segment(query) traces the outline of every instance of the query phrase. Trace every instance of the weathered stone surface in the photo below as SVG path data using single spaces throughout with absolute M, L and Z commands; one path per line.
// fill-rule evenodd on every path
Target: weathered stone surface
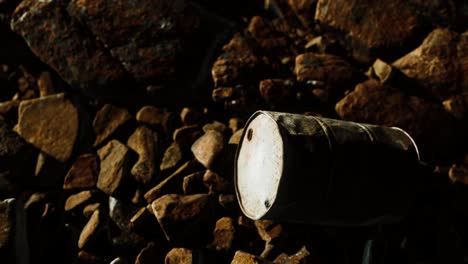
M 124 71 L 120 64 L 111 57 L 108 52 L 91 37 L 85 33 L 77 23 L 70 19 L 65 9 L 67 3 L 63 1 L 40 1 L 28 0 L 21 3 L 15 11 L 12 17 L 11 25 L 12 29 L 23 37 L 35 55 L 45 62 L 60 74 L 63 79 L 73 86 L 79 87 L 93 94 L 100 93 L 99 87 L 108 86 L 116 84 L 123 79 Z
M 235 34 L 229 43 L 222 48 L 224 52 L 215 62 L 212 69 L 212 76 L 216 87 L 229 87 L 241 83 L 245 83 L 252 79 L 254 74 L 257 73 L 261 63 L 255 54 L 252 48 L 241 34 Z
M 216 223 L 215 228 L 213 232 L 213 242 L 209 245 L 216 250 L 221 251 L 227 251 L 232 250 L 236 232 L 235 228 L 235 224 L 233 219 L 229 217 L 221 217 Z
M 231 264 L 268 264 L 272 262 L 270 262 L 257 256 L 238 250 L 235 254 L 233 259 L 232 260 Z
M 216 131 L 211 130 L 207 132 L 201 137 L 192 145 L 191 149 L 196 159 L 203 165 L 208 169 L 212 169 L 215 164 L 216 160 L 221 153 L 224 147 L 224 138 L 222 134 Z
M 92 215 L 82 230 L 79 237 L 78 244 L 78 249 L 86 249 L 93 248 L 101 240 L 101 236 L 105 236 L 104 231 L 106 227 L 104 221 L 103 216 L 101 211 L 97 210 Z
M 429 160 L 437 157 L 444 158 L 456 149 L 456 134 L 454 128 L 454 118 L 443 109 L 440 105 L 432 103 L 421 98 L 404 94 L 399 90 L 389 86 L 381 85 L 377 80 L 370 80 L 357 85 L 354 91 L 350 93 L 339 102 L 336 105 L 335 109 L 339 116 L 344 119 L 358 122 L 399 127 L 408 132 L 416 140 L 422 160 Z
M 424 13 L 437 13 L 441 14 L 444 12 L 450 13 L 450 4 L 445 1 L 432 1 L 437 3 L 437 7 L 428 1 L 408 1 L 404 0 L 392 1 L 383 1 L 377 2 L 366 0 L 354 0 L 350 1 L 346 0 L 333 1 L 327 0 L 319 0 L 316 7 L 315 19 L 328 26 L 333 27 L 344 32 L 351 41 L 354 55 L 357 60 L 369 62 L 376 57 L 390 57 L 389 50 L 401 52 L 401 47 L 414 39 L 416 34 L 420 34 L 424 21 Z
M 181 166 L 173 173 L 158 184 L 146 192 L 144 196 L 147 202 L 150 203 L 157 198 L 165 194 L 172 193 L 182 193 L 182 189 L 183 177 L 191 172 L 196 165 L 196 162 L 192 161 L 188 161 Z
M 73 189 L 90 188 L 95 187 L 97 179 L 99 172 L 99 168 L 97 156 L 93 154 L 85 154 L 78 157 L 66 175 L 64 181 L 63 188 L 66 190 Z
M 119 59 L 127 70 L 139 81 L 162 80 L 172 79 L 175 72 L 175 65 L 177 57 L 182 50 L 182 43 L 180 37 L 190 32 L 197 24 L 195 18 L 187 7 L 185 1 L 167 1 L 163 0 L 157 1 L 136 2 L 127 0 L 114 3 L 101 0 L 91 2 L 85 1 L 72 0 L 68 6 L 68 12 L 89 28 L 110 51 L 112 55 Z
M 203 176 L 205 172 L 204 171 L 200 171 L 200 172 L 193 173 L 184 177 L 182 185 L 183 193 L 187 195 L 187 194 L 206 193 L 206 188 L 203 183 Z
M 25 101 L 21 102 L 19 109 L 19 116 L 17 132 L 30 143 L 48 155 L 62 162 L 68 160 L 71 155 L 78 135 L 79 123 L 78 111 L 73 105 L 65 96 L 65 94 L 54 95 Z
M 312 259 L 311 261 L 310 253 L 304 245 L 297 253 L 296 253 L 290 256 L 284 253 L 278 256 L 273 262 L 273 263 L 278 264 L 302 264 L 313 263 Z
M 124 145 L 116 140 L 112 140 L 105 146 L 98 150 L 98 154 L 101 161 L 101 167 L 97 183 L 97 187 L 105 193 L 109 195 L 113 195 L 121 186 L 127 176 L 130 169 L 130 163 L 129 165 L 130 156 L 130 152 L 129 148 Z
M 225 179 L 215 172 L 211 171 L 212 170 L 207 170 L 205 174 L 204 172 L 203 178 L 203 182 L 205 185 L 209 190 L 209 192 L 220 193 L 228 191 L 228 190 L 230 186 L 228 180 Z
M 95 147 L 98 146 L 111 136 L 118 129 L 131 119 L 132 117 L 126 109 L 117 107 L 109 104 L 105 104 L 97 113 L 93 121 L 93 128 L 96 138 L 94 144 Z
M 75 209 L 79 207 L 82 208 L 86 205 L 94 201 L 93 200 L 92 198 L 96 196 L 95 192 L 90 190 L 86 190 L 69 196 L 66 201 L 64 207 L 65 211 L 70 211 Z
M 156 176 L 159 171 L 157 164 L 161 158 L 160 155 L 160 140 L 158 134 L 154 131 L 144 126 L 139 126 L 135 131 L 129 138 L 127 142 L 128 147 L 135 151 L 139 156 L 138 160 L 131 170 L 131 173 L 134 177 L 136 181 L 144 185 L 150 183 L 152 179 Z
M 351 89 L 359 78 L 353 67 L 348 62 L 337 56 L 329 54 L 304 53 L 297 56 L 295 62 L 295 73 L 298 82 L 305 82 L 315 88 L 323 89 L 327 91 L 331 100 L 335 100 L 343 97 L 345 91 Z
M 163 171 L 170 171 L 174 169 L 178 166 L 183 162 L 185 156 L 181 147 L 178 143 L 174 142 L 165 150 L 162 160 L 160 164 L 160 170 Z
M 209 238 L 209 234 L 213 227 L 216 220 L 215 205 L 214 201 L 210 195 L 206 194 L 183 195 L 169 194 L 163 196 L 152 202 L 152 209 L 165 234 L 168 241 L 172 244 L 178 246 L 189 246 L 200 245 L 207 242 Z
M 409 77 L 416 80 L 418 84 L 426 89 L 426 92 L 435 98 L 440 99 L 445 98 L 451 94 L 464 92 L 468 93 L 468 64 L 465 62 L 468 61 L 468 34 L 459 34 L 448 29 L 437 28 L 427 36 L 419 47 L 393 63 L 396 68 L 400 70 Z
M 174 248 L 168 252 L 165 258 L 165 264 L 192 264 L 193 262 L 193 255 L 192 250 L 185 248 Z

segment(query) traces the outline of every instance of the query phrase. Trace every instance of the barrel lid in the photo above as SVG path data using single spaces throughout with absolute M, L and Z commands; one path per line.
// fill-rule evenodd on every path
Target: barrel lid
M 235 169 L 235 182 L 236 192 L 241 209 L 246 216 L 252 219 L 261 219 L 269 210 L 275 201 L 283 171 L 284 159 L 283 155 L 284 145 L 280 130 L 276 122 L 267 112 L 257 111 L 248 121 L 246 125 L 237 150 Z

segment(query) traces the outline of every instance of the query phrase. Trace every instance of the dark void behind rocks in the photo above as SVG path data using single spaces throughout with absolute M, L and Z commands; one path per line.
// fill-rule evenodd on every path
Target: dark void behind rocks
M 0 258 L 3 263 L 393 263 L 465 263 L 468 258 L 468 173 L 468 114 L 468 62 L 467 0 L 411 1 L 328 0 L 210 1 L 200 0 L 88 1 L 68 0 L 0 0 L 0 135 Z M 401 222 L 380 226 L 339 228 L 275 222 L 267 220 L 252 221 L 242 215 L 234 193 L 233 174 L 234 154 L 247 118 L 259 109 L 299 113 L 402 128 L 415 139 L 428 172 L 420 178 L 423 188 L 407 217 Z

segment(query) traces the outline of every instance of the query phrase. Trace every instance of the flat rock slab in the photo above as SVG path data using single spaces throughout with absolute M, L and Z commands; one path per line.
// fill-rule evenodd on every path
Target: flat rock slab
M 442 99 L 451 94 L 458 93 L 468 93 L 468 34 L 459 34 L 448 29 L 443 29 L 439 28 L 434 30 L 427 36 L 419 47 L 393 63 L 394 66 L 409 77 L 417 81 L 419 85 L 425 88 L 426 93 L 437 99 Z
M 17 131 L 23 138 L 43 152 L 61 162 L 67 161 L 71 155 L 78 135 L 79 125 L 79 118 L 78 111 L 72 103 L 62 93 L 37 99 L 22 101 L 19 108 L 19 117 Z
M 105 146 L 98 150 L 98 155 L 101 161 L 101 167 L 97 183 L 97 188 L 98 188 L 108 195 L 113 195 L 121 186 L 127 176 L 129 171 L 130 151 L 128 147 L 116 140 L 112 140 Z
M 167 254 L 165 258 L 165 264 L 192 264 L 193 262 L 193 253 L 191 249 L 183 248 L 172 248 Z
M 87 188 L 91 188 L 96 185 L 97 179 L 99 172 L 98 157 L 93 154 L 85 154 L 78 157 L 66 175 L 64 181 L 63 187 L 65 190 L 74 189 Z
M 101 144 L 107 139 L 121 127 L 133 117 L 130 114 L 126 109 L 117 107 L 110 104 L 106 104 L 97 112 L 93 121 L 93 128 L 96 138 L 94 144 L 95 147 Z
M 129 138 L 126 144 L 139 155 L 138 161 L 136 163 L 131 169 L 131 173 L 134 177 L 136 181 L 142 184 L 148 184 L 156 175 L 159 171 L 157 164 L 161 159 L 160 155 L 161 151 L 159 150 L 160 145 L 158 133 L 144 126 L 139 126 L 135 131 Z
M 115 84 L 123 79 L 125 73 L 118 61 L 114 60 L 111 56 L 94 38 L 83 31 L 81 26 L 69 17 L 66 11 L 66 1 L 46 1 L 24 0 L 17 8 L 12 16 L 11 26 L 14 31 L 22 36 L 36 56 L 46 63 L 59 73 L 62 78 L 71 85 L 81 88 L 91 93 L 95 94 L 99 93 L 99 87 L 108 86 Z

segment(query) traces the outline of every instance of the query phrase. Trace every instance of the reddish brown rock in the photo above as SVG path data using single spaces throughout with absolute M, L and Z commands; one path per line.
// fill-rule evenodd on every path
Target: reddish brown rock
M 94 212 L 94 211 L 99 210 L 103 210 L 103 206 L 99 203 L 94 203 L 86 205 L 83 209 L 83 216 L 85 216 L 88 220 L 91 217 Z
M 209 245 L 216 250 L 221 251 L 227 251 L 232 250 L 236 232 L 234 223 L 235 224 L 233 219 L 229 217 L 224 217 L 217 220 L 215 228 L 213 232 L 213 242 Z
M 229 119 L 229 127 L 231 130 L 233 134 L 238 131 L 242 129 L 244 127 L 245 123 L 245 121 L 243 119 L 235 117 Z
M 313 260 L 311 259 L 311 255 L 310 253 L 304 245 L 297 253 L 289 256 L 288 255 L 284 253 L 279 255 L 273 262 L 273 263 L 278 264 L 302 264 L 313 263 Z
M 74 145 L 78 136 L 79 122 L 78 111 L 70 101 L 63 94 L 54 95 L 25 101 L 21 102 L 19 109 L 19 116 L 17 132 L 30 143 L 48 155 L 62 162 L 68 160 L 72 153 Z
M 335 100 L 343 97 L 346 90 L 350 90 L 356 83 L 359 77 L 352 66 L 349 63 L 338 56 L 327 54 L 306 53 L 297 56 L 295 62 L 295 72 L 297 81 L 306 83 L 314 88 L 326 89 L 331 100 Z
M 173 138 L 174 142 L 175 142 L 184 149 L 188 149 L 199 137 L 203 135 L 202 131 L 198 125 L 191 125 L 189 126 L 184 126 L 179 128 L 174 131 Z
M 97 188 L 98 188 L 108 195 L 113 195 L 119 188 L 123 188 L 123 183 L 128 174 L 130 165 L 129 163 L 130 157 L 130 152 L 129 148 L 124 145 L 116 140 L 112 140 L 105 146 L 98 150 L 98 154 L 101 161 L 101 167 L 97 183 Z
M 191 149 L 196 159 L 203 165 L 208 169 L 214 168 L 216 160 L 219 156 L 224 148 L 224 138 L 222 134 L 216 131 L 212 130 L 208 131 L 201 137 L 192 145 Z
M 108 52 L 91 37 L 84 32 L 79 25 L 70 18 L 66 12 L 66 2 L 60 1 L 40 1 L 28 0 L 22 2 L 16 9 L 12 17 L 11 25 L 12 29 L 23 37 L 33 52 L 37 56 L 58 72 L 63 79 L 73 86 L 79 87 L 93 94 L 101 93 L 100 87 L 116 84 L 123 79 L 124 71 L 120 64 L 111 57 Z
M 107 235 L 105 231 L 106 227 L 104 221 L 103 216 L 101 211 L 97 210 L 92 215 L 89 219 L 87 223 L 82 230 L 79 237 L 78 244 L 78 249 L 96 249 L 97 243 L 101 241 L 101 239 Z
M 73 0 L 68 5 L 68 12 L 82 23 L 87 26 L 90 30 L 110 51 L 138 81 L 165 80 L 174 78 L 176 60 L 182 50 L 182 41 L 180 37 L 190 33 L 197 24 L 195 17 L 184 1 L 170 1 L 162 0 L 156 1 L 136 2 L 127 0 L 114 3 L 100 0 L 92 2 Z
M 98 146 L 102 143 L 107 139 L 128 121 L 133 117 L 130 114 L 126 109 L 117 107 L 109 104 L 106 104 L 97 112 L 93 122 L 93 128 L 96 138 L 94 144 L 95 147 Z
M 163 127 L 166 132 L 171 131 L 172 129 L 173 123 L 175 123 L 176 115 L 172 112 L 167 112 L 159 108 L 152 106 L 144 106 L 137 112 L 136 119 L 138 122 L 152 126 L 159 126 Z
M 215 131 L 216 131 L 224 135 L 225 134 L 228 132 L 228 127 L 223 123 L 215 120 L 214 122 L 208 123 L 203 126 L 203 130 L 205 133 L 212 130 Z
M 274 223 L 273 221 L 269 220 L 256 220 L 255 222 L 255 226 L 259 235 L 264 241 L 268 243 L 279 237 L 284 233 L 281 224 Z
M 127 142 L 128 147 L 135 151 L 139 156 L 138 160 L 131 170 L 131 173 L 134 177 L 136 181 L 144 185 L 150 183 L 159 171 L 159 168 L 157 167 L 157 163 L 160 159 L 160 140 L 158 134 L 154 131 L 144 126 L 139 126 L 135 131 L 129 138 Z
M 228 143 L 231 144 L 237 145 L 239 144 L 242 137 L 243 131 L 244 129 L 243 128 L 239 130 L 234 133 L 230 138 Z
M 418 97 L 406 95 L 399 90 L 390 86 L 382 85 L 377 80 L 370 80 L 357 85 L 354 91 L 349 94 L 336 104 L 336 111 L 340 117 L 346 120 L 388 126 L 395 126 L 403 129 L 409 133 L 415 140 L 419 148 L 420 153 L 423 160 L 429 160 L 435 158 L 445 158 L 457 148 L 456 139 L 456 131 L 454 125 L 454 118 L 443 109 L 442 106 L 428 101 Z
M 217 88 L 212 91 L 212 97 L 213 101 L 218 103 L 221 102 L 231 99 L 234 99 L 240 96 L 240 92 L 236 88 L 232 87 L 219 87 L 221 88 Z
M 185 156 L 183 150 L 179 144 L 175 142 L 173 142 L 166 150 L 164 153 L 162 160 L 160 164 L 160 169 L 162 172 L 167 171 L 171 171 L 181 164 L 184 160 Z
M 97 179 L 99 172 L 98 160 L 96 155 L 92 154 L 85 154 L 78 157 L 66 175 L 64 181 L 63 188 L 66 190 L 73 189 L 90 188 L 95 187 Z
M 205 174 L 204 172 L 203 178 L 203 182 L 208 189 L 211 194 L 211 192 L 220 193 L 228 191 L 229 187 L 229 182 L 218 174 L 217 173 L 210 170 L 207 170 Z
M 289 49 L 287 35 L 283 34 L 283 33 L 276 30 L 276 29 L 269 20 L 264 18 L 260 16 L 254 16 L 250 21 L 249 25 L 247 26 L 247 30 L 252 36 L 256 41 L 261 48 L 270 51 L 279 51 L 280 47 L 283 51 Z
M 189 246 L 200 245 L 207 242 L 209 238 L 209 234 L 213 227 L 216 220 L 216 214 L 214 210 L 215 202 L 211 196 L 206 194 L 183 195 L 169 194 L 163 196 L 152 202 L 152 209 L 165 234 L 168 241 L 174 245 Z
M 232 260 L 231 264 L 266 264 L 273 263 L 269 261 L 254 255 L 238 250 L 235 254 L 233 259 Z
M 368 0 L 341 0 L 337 1 L 323 0 L 319 0 L 316 7 L 315 19 L 326 25 L 337 29 L 345 33 L 351 41 L 353 50 L 353 54 L 356 59 L 365 62 L 369 62 L 378 57 L 390 57 L 389 50 L 393 52 L 398 51 L 401 55 L 403 45 L 407 44 L 420 34 L 425 19 L 425 15 L 443 14 L 445 12 L 450 15 L 450 5 L 452 4 L 447 1 L 424 1 L 389 0 L 376 2 Z M 437 2 L 434 5 L 429 2 Z
M 200 172 L 193 173 L 184 177 L 183 180 L 182 186 L 183 192 L 185 195 L 189 194 L 206 193 L 206 188 L 203 183 L 203 176 L 205 172 L 204 171 L 200 171 Z
M 192 264 L 193 262 L 193 255 L 192 250 L 185 248 L 174 248 L 168 252 L 165 258 L 165 264 Z
M 427 36 L 419 47 L 393 63 L 396 68 L 402 71 L 405 75 L 417 81 L 419 85 L 425 88 L 427 93 L 435 98 L 440 99 L 445 98 L 449 95 L 456 93 L 468 92 L 468 65 L 466 62 L 468 58 L 468 35 L 464 34 L 459 34 L 448 29 L 437 28 Z
M 90 190 L 86 190 L 69 196 L 66 201 L 64 207 L 65 211 L 70 211 L 75 209 L 79 207 L 82 208 L 87 204 L 91 203 L 93 200 L 92 198 L 96 196 L 95 192 Z

